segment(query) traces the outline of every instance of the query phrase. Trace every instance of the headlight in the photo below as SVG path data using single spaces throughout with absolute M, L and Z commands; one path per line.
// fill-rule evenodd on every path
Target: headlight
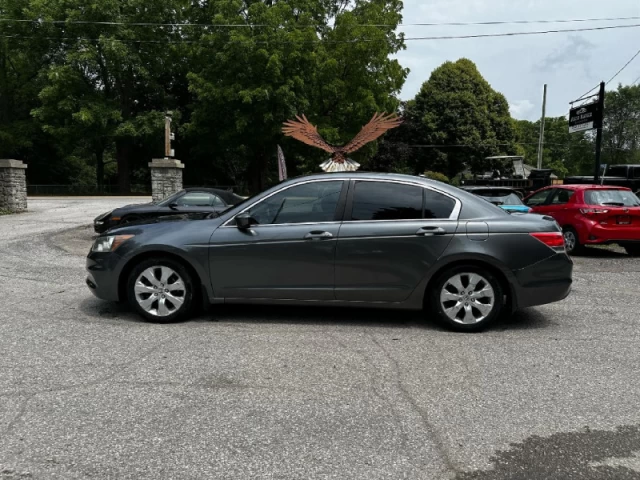
M 111 235 L 97 238 L 93 245 L 92 250 L 94 252 L 106 252 L 115 251 L 120 245 L 134 236 L 135 235 Z

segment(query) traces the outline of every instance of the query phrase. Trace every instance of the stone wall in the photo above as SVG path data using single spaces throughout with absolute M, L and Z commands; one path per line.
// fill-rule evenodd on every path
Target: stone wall
M 153 159 L 149 166 L 151 170 L 152 196 L 154 201 L 159 201 L 183 189 L 183 174 L 184 164 L 178 160 L 168 159 Z
M 4 209 L 13 212 L 22 212 L 27 210 L 26 166 L 21 160 L 12 160 L 0 159 L 0 209 Z

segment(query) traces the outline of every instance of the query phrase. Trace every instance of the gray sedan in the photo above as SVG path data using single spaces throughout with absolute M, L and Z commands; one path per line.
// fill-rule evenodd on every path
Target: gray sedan
M 114 301 L 127 301 L 145 320 L 164 323 L 186 319 L 198 304 L 210 307 L 223 303 L 295 304 L 424 309 L 426 317 L 436 319 L 458 331 L 480 331 L 503 313 L 510 314 L 517 309 L 559 301 L 571 292 L 573 262 L 565 252 L 562 234 L 553 218 L 539 215 L 512 216 L 488 202 L 462 190 L 424 178 L 389 174 L 342 173 L 308 176 L 284 182 L 211 218 L 119 227 L 97 238 L 87 258 L 87 285 L 98 298 Z

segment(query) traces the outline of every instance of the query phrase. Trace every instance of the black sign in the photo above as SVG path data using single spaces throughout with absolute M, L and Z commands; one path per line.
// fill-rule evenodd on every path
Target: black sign
M 597 102 L 570 109 L 569 126 L 569 132 L 571 133 L 583 131 L 601 127 L 602 115 Z

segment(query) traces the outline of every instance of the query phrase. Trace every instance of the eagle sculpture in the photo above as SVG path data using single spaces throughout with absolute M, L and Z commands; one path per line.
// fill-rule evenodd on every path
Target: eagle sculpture
M 283 133 L 304 143 L 321 149 L 331 154 L 331 158 L 319 166 L 326 172 L 356 171 L 361 165 L 347 157 L 348 155 L 356 151 L 368 143 L 378 138 L 387 131 L 400 125 L 402 121 L 396 114 L 376 113 L 367 125 L 345 146 L 337 146 L 331 145 L 324 140 L 318 132 L 316 127 L 311 124 L 304 115 L 296 116 L 297 120 L 290 120 L 284 123 Z

